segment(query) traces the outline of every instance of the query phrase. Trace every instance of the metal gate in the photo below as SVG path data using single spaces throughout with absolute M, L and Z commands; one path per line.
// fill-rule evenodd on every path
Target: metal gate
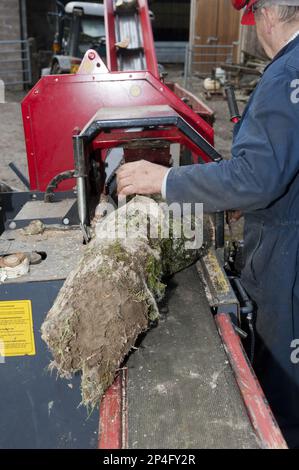
M 3 80 L 6 86 L 19 85 L 30 85 L 32 81 L 32 77 L 30 53 L 29 43 L 28 40 L 8 40 L 4 41 L 0 41 L 0 79 Z
M 223 64 L 232 64 L 235 50 L 238 45 L 238 43 L 228 45 L 219 44 L 213 45 L 208 45 L 198 44 L 191 46 L 188 44 L 186 48 L 185 58 L 184 81 L 184 86 L 188 88 L 193 77 L 203 77 L 211 75 L 212 69 L 220 66 Z

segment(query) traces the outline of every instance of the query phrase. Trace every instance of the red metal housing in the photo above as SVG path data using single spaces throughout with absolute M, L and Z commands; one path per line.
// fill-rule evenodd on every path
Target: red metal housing
M 210 143 L 213 144 L 214 136 L 213 128 L 158 79 L 149 72 L 123 72 L 50 76 L 42 78 L 24 99 L 22 103 L 22 108 L 28 163 L 31 190 L 45 191 L 48 184 L 57 174 L 74 168 L 72 141 L 72 136 L 82 130 L 95 113 L 101 108 L 142 106 L 159 105 L 169 105 L 179 114 L 198 132 Z M 197 106 L 197 112 L 210 117 L 209 109 L 198 101 Z M 58 190 L 68 190 L 73 188 L 75 182 L 70 180 L 61 184 Z M 87 56 L 84 60 L 90 60 Z
M 212 127 L 207 121 L 211 123 L 213 113 L 195 97 L 179 87 L 174 86 L 177 95 L 160 81 L 149 11 L 147 0 L 137 0 L 136 10 L 128 14 L 126 28 L 134 26 L 141 36 L 133 47 L 139 47 L 144 59 L 142 63 L 147 70 L 129 72 L 125 71 L 120 72 L 119 51 L 116 44 L 119 26 L 118 22 L 124 20 L 123 16 L 118 14 L 113 0 L 105 0 L 105 19 L 108 69 L 96 52 L 91 50 L 86 53 L 77 75 L 61 75 L 44 77 L 39 81 L 22 102 L 22 108 L 31 190 L 45 191 L 50 181 L 60 173 L 74 169 L 72 136 L 79 134 L 96 113 L 102 108 L 134 107 L 160 105 L 168 105 L 193 127 L 200 135 L 213 145 L 214 135 Z M 103 150 L 123 144 L 123 134 L 100 135 L 94 143 L 93 149 L 101 148 L 100 160 L 104 160 L 108 154 Z M 169 141 L 178 142 L 190 148 L 196 162 L 196 156 L 201 156 L 204 162 L 211 159 L 173 129 Z M 58 190 L 71 190 L 75 184 L 73 179 L 59 184 Z M 155 138 L 166 139 L 165 133 L 157 131 Z M 129 155 L 130 160 L 135 158 L 142 155 L 136 151 L 136 155 Z M 187 95 L 190 106 L 181 101 Z M 155 158 L 159 162 L 159 154 Z

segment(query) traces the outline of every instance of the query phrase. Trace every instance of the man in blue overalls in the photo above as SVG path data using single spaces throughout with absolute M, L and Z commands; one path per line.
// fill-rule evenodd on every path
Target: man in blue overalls
M 206 211 L 241 210 L 245 218 L 245 255 L 246 263 L 242 275 L 243 284 L 258 307 L 256 325 L 258 344 L 256 351 L 256 371 L 266 394 L 290 445 L 299 447 L 299 365 L 298 361 L 299 331 L 299 0 L 231 0 L 237 9 L 245 8 L 242 24 L 255 24 L 259 41 L 272 61 L 266 69 L 247 106 L 240 122 L 235 129 L 231 160 L 214 163 L 168 169 L 144 161 L 123 165 L 118 172 L 118 191 L 120 195 L 162 193 L 168 202 L 203 202 Z

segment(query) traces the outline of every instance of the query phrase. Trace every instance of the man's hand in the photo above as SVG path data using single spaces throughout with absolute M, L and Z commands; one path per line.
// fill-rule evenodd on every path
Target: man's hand
M 148 162 L 142 159 L 141 161 L 129 163 L 122 165 L 117 172 L 117 192 L 120 197 L 138 194 L 142 195 L 159 194 L 161 193 L 162 185 L 163 181 L 168 169 L 162 166 Z

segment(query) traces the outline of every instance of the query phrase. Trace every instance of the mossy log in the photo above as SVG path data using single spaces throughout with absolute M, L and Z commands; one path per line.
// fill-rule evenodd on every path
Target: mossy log
M 78 371 L 82 371 L 81 386 L 83 404 L 93 407 L 98 403 L 108 387 L 112 384 L 117 370 L 134 345 L 138 336 L 147 330 L 151 321 L 158 318 L 157 302 L 162 299 L 165 291 L 164 277 L 180 270 L 195 262 L 204 248 L 186 249 L 185 237 L 173 238 L 173 221 L 169 238 L 163 238 L 161 234 L 170 224 L 159 204 L 149 198 L 138 196 L 125 206 L 110 214 L 96 226 L 94 238 L 86 248 L 76 268 L 67 278 L 42 327 L 42 337 L 51 351 L 54 359 L 50 366 L 57 369 L 59 375 L 66 377 Z M 206 222 L 205 244 L 210 243 L 211 231 Z M 153 237 L 153 231 L 159 235 Z M 147 228 L 141 231 L 141 226 Z M 151 227 L 149 231 L 149 219 Z

